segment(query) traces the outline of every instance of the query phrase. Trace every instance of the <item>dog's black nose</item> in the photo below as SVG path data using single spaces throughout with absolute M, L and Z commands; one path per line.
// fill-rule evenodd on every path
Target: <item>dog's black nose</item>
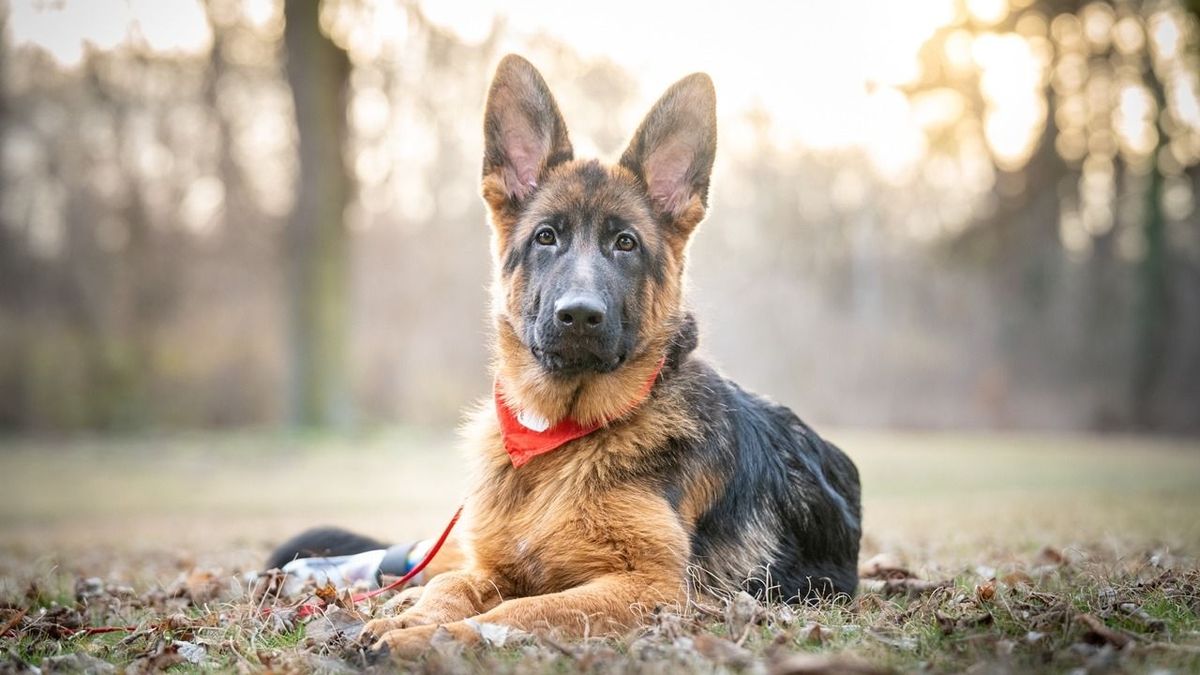
M 570 294 L 560 299 L 555 305 L 555 315 L 560 325 L 569 329 L 579 331 L 586 331 L 598 329 L 604 322 L 605 316 L 605 306 L 598 296 L 587 294 Z

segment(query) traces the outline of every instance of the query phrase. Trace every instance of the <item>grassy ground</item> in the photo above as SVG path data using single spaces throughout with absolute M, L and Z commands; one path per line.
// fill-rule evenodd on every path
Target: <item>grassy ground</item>
M 1103 670 L 1200 672 L 1200 448 L 1196 443 L 1123 438 L 841 433 L 829 433 L 857 462 L 863 477 L 865 524 L 862 561 L 874 571 L 851 602 L 816 608 L 761 606 L 744 597 L 699 599 L 687 607 L 657 612 L 646 629 L 619 640 L 570 644 L 489 630 L 492 648 L 465 651 L 443 642 L 417 667 L 432 671 L 560 672 L 591 671 L 809 672 Z M 200 435 L 111 440 L 7 440 L 0 445 L 0 670 L 104 669 L 107 664 L 134 670 L 348 670 L 363 665 L 346 646 L 360 620 L 379 606 L 335 607 L 313 622 L 301 620 L 294 606 L 309 597 L 277 598 L 239 575 L 258 566 L 269 547 L 294 531 L 315 524 L 338 524 L 394 541 L 439 532 L 464 490 L 460 458 L 449 437 L 392 433 L 348 439 Z M 138 626 L 134 632 L 86 634 L 79 627 Z

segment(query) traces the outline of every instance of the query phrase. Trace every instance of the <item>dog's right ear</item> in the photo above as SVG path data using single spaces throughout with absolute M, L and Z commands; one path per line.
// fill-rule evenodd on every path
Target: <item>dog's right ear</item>
M 572 159 L 573 151 L 565 124 L 554 99 L 540 73 L 524 58 L 510 53 L 500 62 L 489 91 L 486 106 L 484 126 L 485 148 L 483 163 L 483 194 L 499 224 L 500 220 L 511 220 L 524 202 L 537 188 L 546 172 L 555 165 Z

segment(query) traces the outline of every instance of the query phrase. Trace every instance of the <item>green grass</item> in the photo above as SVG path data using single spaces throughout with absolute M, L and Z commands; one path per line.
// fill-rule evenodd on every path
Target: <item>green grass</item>
M 560 645 L 540 639 L 476 651 L 442 646 L 414 667 L 427 671 L 546 672 L 622 672 L 786 670 L 806 654 L 833 668 L 855 658 L 884 669 L 960 672 L 979 665 L 1017 672 L 1098 669 L 1200 671 L 1200 448 L 1193 442 L 1133 438 L 855 433 L 828 433 L 857 461 L 864 485 L 864 560 L 883 553 L 939 587 L 910 593 L 867 579 L 853 601 L 819 607 L 759 607 L 748 630 L 725 598 L 701 598 L 702 610 L 664 611 L 649 627 L 622 640 Z M 287 621 L 287 603 L 266 601 L 266 615 L 238 574 L 256 568 L 271 545 L 306 525 L 338 524 L 394 541 L 438 532 L 464 492 L 462 461 L 448 436 L 390 432 L 346 438 L 260 434 L 0 441 L 0 627 L 22 609 L 29 613 L 0 643 L 0 671 L 78 652 L 121 666 L 170 666 L 173 673 L 229 669 L 346 671 L 362 665 L 343 640 L 316 641 L 302 622 Z M 149 624 L 144 633 L 65 637 L 40 611 L 93 625 Z M 220 583 L 209 598 L 189 599 L 184 581 L 192 570 L 212 570 Z M 1129 645 L 1119 650 L 1088 628 L 1081 616 L 1094 616 Z M 200 664 L 177 662 L 175 640 L 206 646 Z M 76 598 L 77 581 L 99 578 L 84 599 Z M 976 589 L 995 578 L 995 594 L 985 598 Z

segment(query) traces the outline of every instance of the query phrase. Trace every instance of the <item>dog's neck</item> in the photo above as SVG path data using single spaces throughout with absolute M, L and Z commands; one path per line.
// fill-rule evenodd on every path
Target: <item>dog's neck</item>
M 698 344 L 698 333 L 692 313 L 683 313 L 659 339 L 650 341 L 635 357 L 611 373 L 559 377 L 548 375 L 522 342 L 509 322 L 501 316 L 497 322 L 498 344 L 496 363 L 496 377 L 501 381 L 506 401 L 515 409 L 532 412 L 552 424 L 568 418 L 585 425 L 609 423 L 628 413 L 642 395 L 648 380 L 656 375 L 658 383 L 669 378 L 683 363 Z

